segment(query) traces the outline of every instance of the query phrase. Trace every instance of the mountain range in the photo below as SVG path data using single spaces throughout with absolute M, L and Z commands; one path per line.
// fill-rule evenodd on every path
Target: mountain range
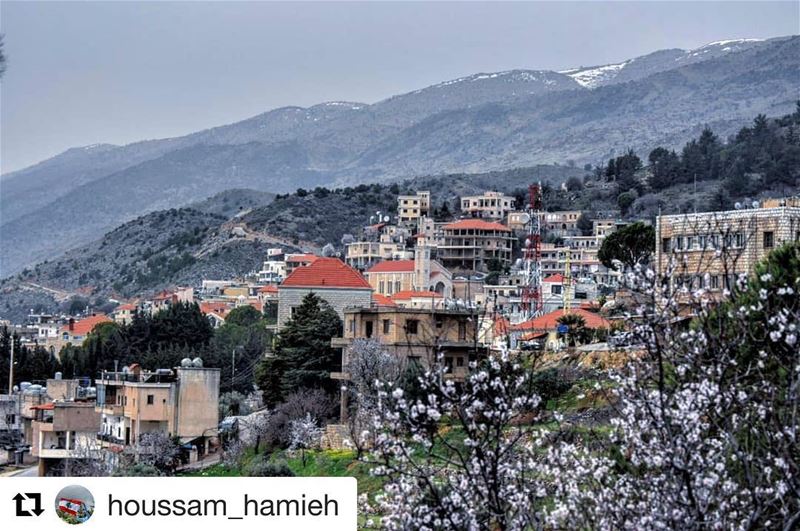
M 759 113 L 778 115 L 793 109 L 800 85 L 800 36 L 764 40 L 740 39 L 711 43 L 695 50 L 663 50 L 615 64 L 570 69 L 562 71 L 518 70 L 470 75 L 370 104 L 351 102 L 328 102 L 306 108 L 285 106 L 236 123 L 174 138 L 144 141 L 122 146 L 105 144 L 74 148 L 31 167 L 1 176 L 0 233 L 4 246 L 0 258 L 0 276 L 9 276 L 32 264 L 94 240 L 116 226 L 151 211 L 189 205 L 218 192 L 238 188 L 282 193 L 301 187 L 332 186 L 395 180 L 419 175 L 499 170 L 545 163 L 598 163 L 624 148 L 649 149 L 658 144 L 676 148 L 708 124 L 721 135 L 729 134 Z

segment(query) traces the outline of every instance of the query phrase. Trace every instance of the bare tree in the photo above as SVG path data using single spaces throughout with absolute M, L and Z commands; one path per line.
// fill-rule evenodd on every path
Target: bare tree
M 142 433 L 135 448 L 136 461 L 139 463 L 153 466 L 165 474 L 172 474 L 179 464 L 180 448 L 176 440 L 165 433 L 160 432 Z

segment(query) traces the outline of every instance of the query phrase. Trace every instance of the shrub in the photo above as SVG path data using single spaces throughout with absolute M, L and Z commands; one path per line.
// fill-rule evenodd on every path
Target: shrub
M 257 461 L 249 465 L 246 470 L 246 475 L 254 477 L 294 477 L 295 475 L 286 462 L 275 462 Z

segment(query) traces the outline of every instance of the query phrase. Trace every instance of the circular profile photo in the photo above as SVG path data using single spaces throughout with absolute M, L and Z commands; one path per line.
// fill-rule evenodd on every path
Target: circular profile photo
M 72 485 L 64 488 L 58 493 L 55 499 L 55 510 L 60 519 L 69 524 L 80 524 L 87 521 L 92 515 L 94 511 L 95 503 L 93 496 L 89 490 L 84 487 L 77 485 Z

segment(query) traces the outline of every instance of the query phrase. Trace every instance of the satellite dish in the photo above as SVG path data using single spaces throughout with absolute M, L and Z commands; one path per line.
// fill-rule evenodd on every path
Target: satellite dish
M 743 205 L 739 202 L 736 202 L 734 206 L 735 209 L 737 210 L 741 210 Z
M 386 217 L 385 215 L 383 219 L 384 221 L 385 222 L 389 222 L 390 218 L 387 214 Z
M 756 209 L 759 208 L 759 202 L 757 201 L 753 201 L 752 204 L 752 208 Z
M 183 358 L 181 361 L 181 367 L 191 367 L 193 362 L 192 361 L 191 359 L 187 357 L 188 358 Z

